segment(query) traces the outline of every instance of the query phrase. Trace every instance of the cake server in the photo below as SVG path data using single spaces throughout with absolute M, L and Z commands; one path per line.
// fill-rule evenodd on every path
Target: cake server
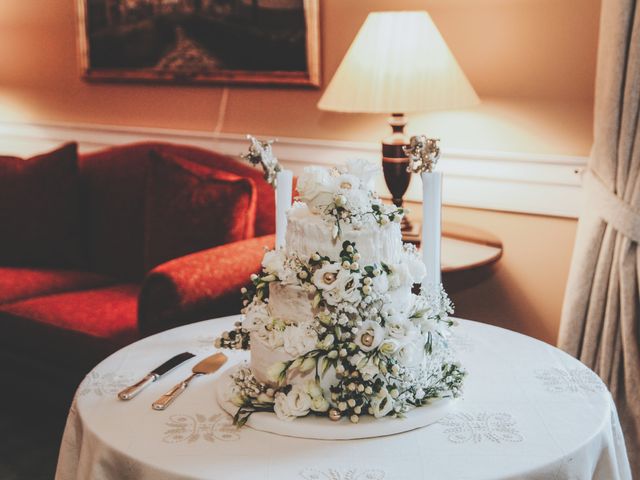
M 152 404 L 152 408 L 156 410 L 163 410 L 167 408 L 171 402 L 181 394 L 188 386 L 193 379 L 199 376 L 214 373 L 227 362 L 227 356 L 222 353 L 217 353 L 202 360 L 193 367 L 191 375 L 183 381 L 176 385 Z
M 195 356 L 194 354 L 187 352 L 183 352 L 183 353 L 176 355 L 150 372 L 138 382 L 126 388 L 118 393 L 118 398 L 122 400 L 129 400 L 134 397 L 149 384 L 154 382 L 173 369 L 187 360 Z

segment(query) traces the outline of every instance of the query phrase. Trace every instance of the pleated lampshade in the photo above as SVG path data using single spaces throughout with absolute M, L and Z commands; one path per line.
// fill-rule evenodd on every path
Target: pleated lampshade
M 320 109 L 339 112 L 384 113 L 400 112 L 405 113 L 468 107 L 479 103 L 478 97 L 429 15 L 426 11 L 399 11 L 395 12 L 375 12 L 369 14 L 317 105 Z

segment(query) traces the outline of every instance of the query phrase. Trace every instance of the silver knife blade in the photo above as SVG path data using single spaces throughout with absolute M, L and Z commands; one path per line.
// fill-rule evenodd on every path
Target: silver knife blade
M 118 393 L 118 398 L 122 400 L 129 400 L 134 397 L 143 389 L 148 385 L 159 379 L 159 378 L 186 361 L 195 356 L 189 352 L 183 352 L 183 353 L 176 355 L 151 371 L 148 374 L 135 384 L 128 387 Z

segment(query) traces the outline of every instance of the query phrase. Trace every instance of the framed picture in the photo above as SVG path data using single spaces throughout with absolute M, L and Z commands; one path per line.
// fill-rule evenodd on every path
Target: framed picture
M 320 83 L 319 20 L 319 0 L 76 0 L 78 5 L 79 40 L 82 74 L 87 80 L 104 81 L 131 81 L 194 84 L 238 84 L 289 85 L 318 87 Z

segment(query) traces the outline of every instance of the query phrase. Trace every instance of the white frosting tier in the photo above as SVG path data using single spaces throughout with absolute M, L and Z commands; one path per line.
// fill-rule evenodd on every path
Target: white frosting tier
M 283 349 L 273 349 L 263 343 L 259 337 L 252 333 L 251 336 L 251 354 L 250 367 L 256 379 L 263 383 L 271 385 L 267 373 L 269 368 L 277 362 L 284 362 L 294 360 L 294 356 L 287 354 Z M 336 382 L 337 378 L 335 374 L 335 370 L 332 366 L 320 380 L 320 386 L 325 394 L 326 398 L 330 398 L 330 386 Z M 292 385 L 313 379 L 315 375 L 315 371 L 313 370 L 305 374 L 301 374 L 298 372 L 292 372 L 287 376 L 286 383 Z
M 313 298 L 308 292 L 298 285 L 289 285 L 273 282 L 269 286 L 269 309 L 270 315 L 274 318 L 279 318 L 289 322 L 294 322 L 298 324 L 311 323 L 314 319 L 314 314 L 312 310 L 312 302 Z
M 343 223 L 339 239 L 333 239 L 331 233 L 332 225 L 328 224 L 320 215 L 313 214 L 304 203 L 296 202 L 289 211 L 286 238 L 286 249 L 288 254 L 296 254 L 302 258 L 307 258 L 317 252 L 335 259 L 339 258 L 343 242 L 347 240 L 354 242 L 357 250 L 361 257 L 360 264 L 365 265 L 382 262 L 389 263 L 394 263 L 398 262 L 403 251 L 401 237 L 400 224 L 391 222 L 386 225 L 370 224 L 363 225 L 361 229 L 356 229 L 351 224 Z

